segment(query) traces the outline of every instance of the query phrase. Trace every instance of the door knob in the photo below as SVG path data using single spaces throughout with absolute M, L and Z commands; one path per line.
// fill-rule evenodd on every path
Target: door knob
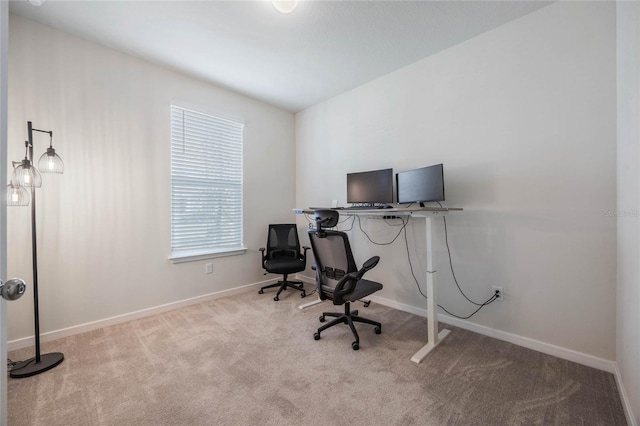
M 12 278 L 2 285 L 2 281 L 0 279 L 0 296 L 5 299 L 9 301 L 19 299 L 24 293 L 26 289 L 26 285 L 23 279 L 16 278 Z

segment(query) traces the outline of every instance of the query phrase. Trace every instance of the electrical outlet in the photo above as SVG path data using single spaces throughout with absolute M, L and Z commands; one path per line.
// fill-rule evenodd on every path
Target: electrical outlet
M 210 274 L 213 273 L 213 264 L 211 263 L 207 263 L 205 266 L 205 272 L 206 274 Z
M 492 288 L 495 294 L 496 292 L 497 296 L 495 300 L 502 301 L 504 300 L 504 294 L 503 287 L 495 286 L 492 287 Z

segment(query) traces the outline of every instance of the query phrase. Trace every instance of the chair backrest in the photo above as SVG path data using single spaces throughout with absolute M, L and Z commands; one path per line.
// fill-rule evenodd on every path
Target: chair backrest
M 280 258 L 292 258 L 299 259 L 301 256 L 300 251 L 300 246 L 296 224 L 270 224 L 269 228 L 266 252 L 265 257 L 270 260 Z
M 318 292 L 321 299 L 333 299 L 333 291 L 340 280 L 345 274 L 358 271 L 353 255 L 347 234 L 343 232 L 331 230 L 324 230 L 320 233 L 315 229 L 310 229 L 308 233 L 315 260 L 317 284 Z M 333 300 L 336 304 L 344 302 L 339 300 Z

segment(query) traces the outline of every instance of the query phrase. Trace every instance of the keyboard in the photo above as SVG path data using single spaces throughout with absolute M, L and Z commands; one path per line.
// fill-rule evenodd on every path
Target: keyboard
M 383 206 L 356 206 L 346 207 L 345 210 L 372 210 L 385 209 L 389 209 L 393 207 L 391 206 L 385 205 Z

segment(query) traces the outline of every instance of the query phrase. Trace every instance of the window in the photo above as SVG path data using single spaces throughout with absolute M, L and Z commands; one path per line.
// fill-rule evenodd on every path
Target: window
M 176 262 L 185 261 L 244 252 L 242 222 L 242 157 L 243 123 L 178 107 L 172 105 L 171 110 L 171 254 L 170 259 Z

